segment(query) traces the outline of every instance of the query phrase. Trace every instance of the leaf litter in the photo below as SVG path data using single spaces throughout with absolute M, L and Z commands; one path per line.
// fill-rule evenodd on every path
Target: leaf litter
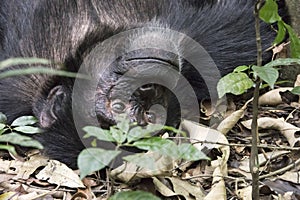
M 99 178 L 99 174 L 95 173 L 80 181 L 77 171 L 73 171 L 63 164 L 40 156 L 32 156 L 25 162 L 12 159 L 8 160 L 4 155 L 0 160 L 0 184 L 1 192 L 0 199 L 7 199 L 15 197 L 20 199 L 49 198 L 62 199 L 67 196 L 70 198 L 79 197 L 83 199 L 105 199 L 110 184 L 114 184 L 113 188 L 119 191 L 141 189 L 148 191 L 163 199 L 167 198 L 176 199 L 229 199 L 234 198 L 251 199 L 251 175 L 249 169 L 249 164 L 251 137 L 250 133 L 252 113 L 251 100 L 241 105 L 240 99 L 234 107 L 239 109 L 229 110 L 220 117 L 215 109 L 205 113 L 208 119 L 220 119 L 223 115 L 225 119 L 208 127 L 186 120 L 181 123 L 181 128 L 189 134 L 190 142 L 207 154 L 211 159 L 210 161 L 204 160 L 192 162 L 186 162 L 181 160 L 175 161 L 167 157 L 161 156 L 151 152 L 146 153 L 153 157 L 155 171 L 139 167 L 132 163 L 127 163 L 115 169 L 111 173 L 114 183 Z M 278 88 L 261 96 L 264 101 L 260 100 L 260 105 L 258 125 L 260 134 L 259 138 L 260 186 L 261 197 L 283 198 L 298 199 L 300 188 L 299 182 L 300 156 L 299 140 L 300 136 L 300 121 L 299 100 L 290 102 L 283 101 L 282 92 L 291 88 Z

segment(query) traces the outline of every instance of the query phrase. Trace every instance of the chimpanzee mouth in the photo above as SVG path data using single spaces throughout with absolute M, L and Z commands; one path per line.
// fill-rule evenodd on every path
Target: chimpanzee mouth
M 171 66 L 173 69 L 178 70 L 179 68 L 179 66 L 176 61 L 168 60 L 170 59 L 165 59 L 157 57 L 139 57 L 135 58 L 131 58 L 124 60 L 128 62 L 133 61 L 135 61 L 140 62 L 138 61 L 145 62 L 151 62 L 167 65 Z

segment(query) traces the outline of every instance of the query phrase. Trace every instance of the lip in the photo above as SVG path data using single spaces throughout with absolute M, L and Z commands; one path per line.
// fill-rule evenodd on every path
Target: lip
M 138 57 L 134 58 L 130 58 L 125 60 L 127 62 L 135 61 L 140 62 L 138 61 L 145 62 L 156 63 L 161 64 L 170 65 L 176 70 L 180 69 L 179 68 L 179 66 L 174 61 L 170 60 L 157 57 Z

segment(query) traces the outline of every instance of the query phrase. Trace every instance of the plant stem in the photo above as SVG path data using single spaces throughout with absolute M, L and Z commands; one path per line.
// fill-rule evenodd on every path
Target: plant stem
M 257 77 L 255 82 L 255 86 L 253 104 L 253 118 L 251 126 L 252 139 L 252 143 L 250 161 L 250 167 L 252 178 L 252 199 L 257 200 L 255 199 L 259 199 L 259 170 L 258 149 L 258 141 L 259 143 L 258 130 L 257 122 L 258 116 L 258 106 L 259 90 L 261 82 L 260 78 L 258 77 Z M 260 27 L 259 10 L 261 6 L 262 2 L 261 0 L 258 0 L 255 6 L 254 12 L 255 20 L 256 41 L 257 49 L 257 66 L 261 66 L 262 64 L 262 49 L 260 31 Z

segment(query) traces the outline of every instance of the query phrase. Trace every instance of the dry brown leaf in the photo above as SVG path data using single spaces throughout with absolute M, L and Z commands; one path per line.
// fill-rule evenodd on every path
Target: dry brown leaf
M 281 92 L 290 91 L 294 88 L 290 87 L 283 87 L 275 89 L 274 89 L 266 93 L 259 97 L 259 105 L 269 105 L 274 106 L 282 103 L 282 99 L 280 93 Z
M 238 190 L 237 191 L 236 193 L 239 198 L 243 200 L 252 200 L 252 186 L 249 186 Z
M 0 159 L 0 170 L 1 172 L 5 172 L 7 174 L 12 174 L 16 175 L 20 170 L 21 166 L 22 168 L 23 162 L 16 160 L 10 160 L 12 161 L 4 160 Z
M 293 125 L 289 123 L 285 122 L 286 121 L 282 118 L 278 118 L 278 119 L 268 117 L 258 118 L 258 128 L 261 129 L 273 129 L 278 130 L 285 136 L 288 141 L 290 145 L 290 146 L 294 147 L 295 143 L 299 141 L 300 141 L 300 138 L 296 138 L 294 134 L 298 131 L 300 131 L 300 128 Z M 248 120 L 241 123 L 248 129 L 251 129 L 251 126 L 252 120 Z
M 19 200 L 23 200 L 36 199 L 39 197 L 41 197 L 35 192 L 31 192 L 31 193 L 20 195 L 19 195 L 17 199 Z
M 151 154 L 155 161 L 155 170 L 152 170 L 144 168 L 139 167 L 136 165 L 132 163 L 128 163 L 128 162 L 115 169 L 111 171 L 111 176 L 124 182 L 128 182 L 135 181 L 136 179 L 153 177 L 154 176 L 163 176 L 170 175 L 170 171 L 174 168 L 174 163 L 173 159 L 159 154 L 154 152 L 148 152 L 145 154 Z
M 152 177 L 153 182 L 158 192 L 161 192 L 159 193 L 166 197 L 170 197 L 180 195 L 174 192 L 161 182 L 158 178 L 154 177 Z
M 25 161 L 19 170 L 18 174 L 17 175 L 14 179 L 28 179 L 30 175 L 34 173 L 37 169 L 38 168 L 42 166 L 46 166 L 48 162 L 48 159 L 40 155 L 35 155 L 31 157 L 30 158 L 28 161 Z
M 223 134 L 216 130 L 201 125 L 195 122 L 187 120 L 183 120 L 181 124 L 182 129 L 187 131 L 189 135 L 194 146 L 201 150 L 205 147 L 209 149 L 216 148 L 220 149 L 221 150 L 223 154 L 222 158 L 223 160 L 223 165 L 225 162 L 226 164 L 229 157 L 229 146 L 216 144 L 216 143 L 227 144 L 228 144 L 228 140 L 227 139 Z M 205 143 L 203 144 L 199 143 L 199 141 L 203 142 Z
M 279 157 L 287 154 L 291 152 L 287 151 L 276 151 L 274 152 L 270 152 L 262 153 L 258 155 L 258 163 L 263 163 L 267 161 L 267 158 L 270 158 Z M 244 170 L 242 171 L 249 173 L 250 175 L 250 169 L 249 162 L 250 164 L 249 157 L 245 157 L 245 159 L 243 159 L 243 160 L 239 162 L 239 169 Z
M 167 179 L 171 182 L 175 193 L 180 194 L 185 197 L 186 200 L 193 200 L 196 198 L 196 200 L 201 200 L 205 197 L 205 193 L 201 189 L 199 186 L 193 185 L 187 181 L 186 180 L 182 180 L 178 178 L 174 177 L 170 177 L 172 178 L 165 178 Z M 195 198 L 191 198 L 191 195 L 195 197 Z
M 185 131 L 189 134 L 190 139 L 194 146 L 201 150 L 202 149 L 205 147 L 209 149 L 211 149 L 217 147 L 218 147 L 218 145 L 214 143 L 216 143 L 221 139 L 225 136 L 224 135 L 218 131 L 202 125 L 198 123 L 191 121 L 187 120 L 183 120 L 181 123 L 180 128 L 181 129 Z M 205 142 L 204 143 L 204 144 L 201 143 Z
M 224 170 L 221 165 L 217 165 L 217 166 L 214 171 L 213 176 L 212 186 L 210 192 L 206 195 L 204 199 L 207 200 L 216 199 L 225 200 L 227 199 L 226 195 L 226 191 L 225 182 L 223 177 L 227 175 L 227 171 L 226 170 L 226 175 L 224 174 Z M 227 169 L 227 166 L 226 167 Z
M 9 181 L 13 179 L 15 175 L 3 173 L 0 173 L 0 185 L 1 187 L 1 183 L 6 182 L 11 182 Z
M 234 112 L 223 120 L 218 126 L 217 129 L 219 131 L 223 134 L 225 135 L 235 126 L 239 119 L 241 119 L 244 114 L 245 110 L 241 110 L 243 109 L 239 110 L 238 110 Z
M 115 179 L 121 180 L 123 182 L 128 183 L 137 179 L 140 179 L 136 176 L 139 169 L 140 168 L 136 165 L 131 163 L 126 163 L 122 165 L 111 171 L 110 176 Z
M 47 182 L 61 186 L 64 186 L 72 188 L 83 188 L 85 187 L 77 174 L 72 170 L 66 166 L 66 165 L 55 160 L 50 160 L 45 168 L 39 172 L 36 176 L 38 179 L 47 181 Z
M 287 44 L 286 43 L 282 43 L 282 44 L 275 46 L 272 48 L 273 53 L 273 57 L 272 60 L 273 60 L 275 55 L 283 51 L 285 47 Z
M 299 100 L 299 103 L 298 102 L 291 102 L 290 106 L 294 108 L 300 109 L 300 100 Z M 300 98 L 299 98 L 300 99 Z
M 0 198 L 2 200 L 17 200 L 17 193 L 15 192 L 6 192 L 2 194 L 1 193 Z
M 286 192 L 282 197 L 280 194 L 278 199 L 287 200 L 294 200 L 295 199 L 295 195 L 293 191 L 289 191 L 291 192 Z
M 240 154 L 244 151 L 246 147 L 244 146 L 235 146 L 237 147 L 233 147 L 236 153 L 237 152 L 239 154 Z
M 280 178 L 287 181 L 292 182 L 296 184 L 299 184 L 300 180 L 299 173 L 298 171 L 292 171 L 294 172 L 288 171 L 283 174 L 278 177 Z
M 48 196 L 54 196 L 57 198 L 62 199 L 63 196 L 65 192 L 62 191 L 52 190 L 50 192 L 49 188 L 42 189 L 41 187 L 33 187 L 29 185 L 25 184 L 24 184 L 21 182 L 15 182 L 9 181 L 11 182 L 0 182 L 0 188 L 3 189 L 4 187 L 5 191 L 14 191 L 18 192 L 18 195 L 20 195 L 32 193 L 37 194 L 35 197 L 36 198 L 28 198 L 25 200 L 30 199 L 48 199 Z M 1 195 L 0 198 L 2 200 Z M 19 192 L 22 191 L 24 192 Z M 49 198 L 52 199 L 54 198 Z M 69 199 L 71 198 L 66 198 Z M 19 199 L 18 197 L 17 199 Z
M 240 177 L 244 177 L 246 179 L 250 179 L 252 178 L 251 173 L 246 172 L 237 168 L 231 168 L 228 170 L 230 174 L 236 174 L 240 176 Z
M 297 76 L 296 80 L 294 84 L 295 87 L 300 86 L 300 74 L 298 75 Z
M 0 158 L 0 171 L 4 172 L 7 174 L 11 174 L 16 175 L 14 178 L 15 180 L 20 179 L 28 179 L 36 170 L 38 168 L 42 166 L 46 166 L 48 161 L 48 159 L 44 157 L 39 155 L 37 155 L 30 157 L 31 158 L 27 161 L 23 162 L 16 160 L 10 160 L 12 161 L 5 160 L 1 160 Z
M 224 99 L 221 99 L 219 100 L 213 104 L 212 103 L 211 101 L 205 99 L 201 101 L 200 104 L 201 113 L 205 114 L 199 118 L 204 120 L 208 120 L 212 118 L 211 117 L 217 113 L 220 114 L 226 115 L 226 113 L 230 113 L 235 105 L 231 104 L 233 102 L 228 102 L 228 104 L 225 104 Z
M 72 196 L 71 200 L 91 200 L 93 199 L 93 195 L 90 189 L 83 189 L 85 190 L 78 189 L 78 191 Z
M 214 148 L 218 148 L 222 152 L 222 156 L 217 159 L 212 161 L 211 164 L 214 169 L 212 186 L 211 190 L 204 199 L 226 199 L 226 193 L 225 182 L 223 177 L 228 175 L 227 167 L 227 163 L 229 156 L 230 152 L 230 148 L 225 144 L 228 144 L 228 140 L 223 134 L 216 130 L 214 130 L 208 127 L 201 126 L 201 125 L 191 121 L 183 120 L 180 126 L 189 133 L 192 143 L 199 141 L 207 141 L 221 144 L 206 144 L 202 145 L 199 143 L 194 144 L 195 147 L 201 150 L 205 145 L 209 149 Z M 224 144 L 226 145 L 219 145 Z
M 225 135 L 230 131 L 243 116 L 248 104 L 253 100 L 249 100 L 251 101 L 246 102 L 244 106 L 240 109 L 232 113 L 227 117 L 218 125 L 217 130 L 224 134 Z

